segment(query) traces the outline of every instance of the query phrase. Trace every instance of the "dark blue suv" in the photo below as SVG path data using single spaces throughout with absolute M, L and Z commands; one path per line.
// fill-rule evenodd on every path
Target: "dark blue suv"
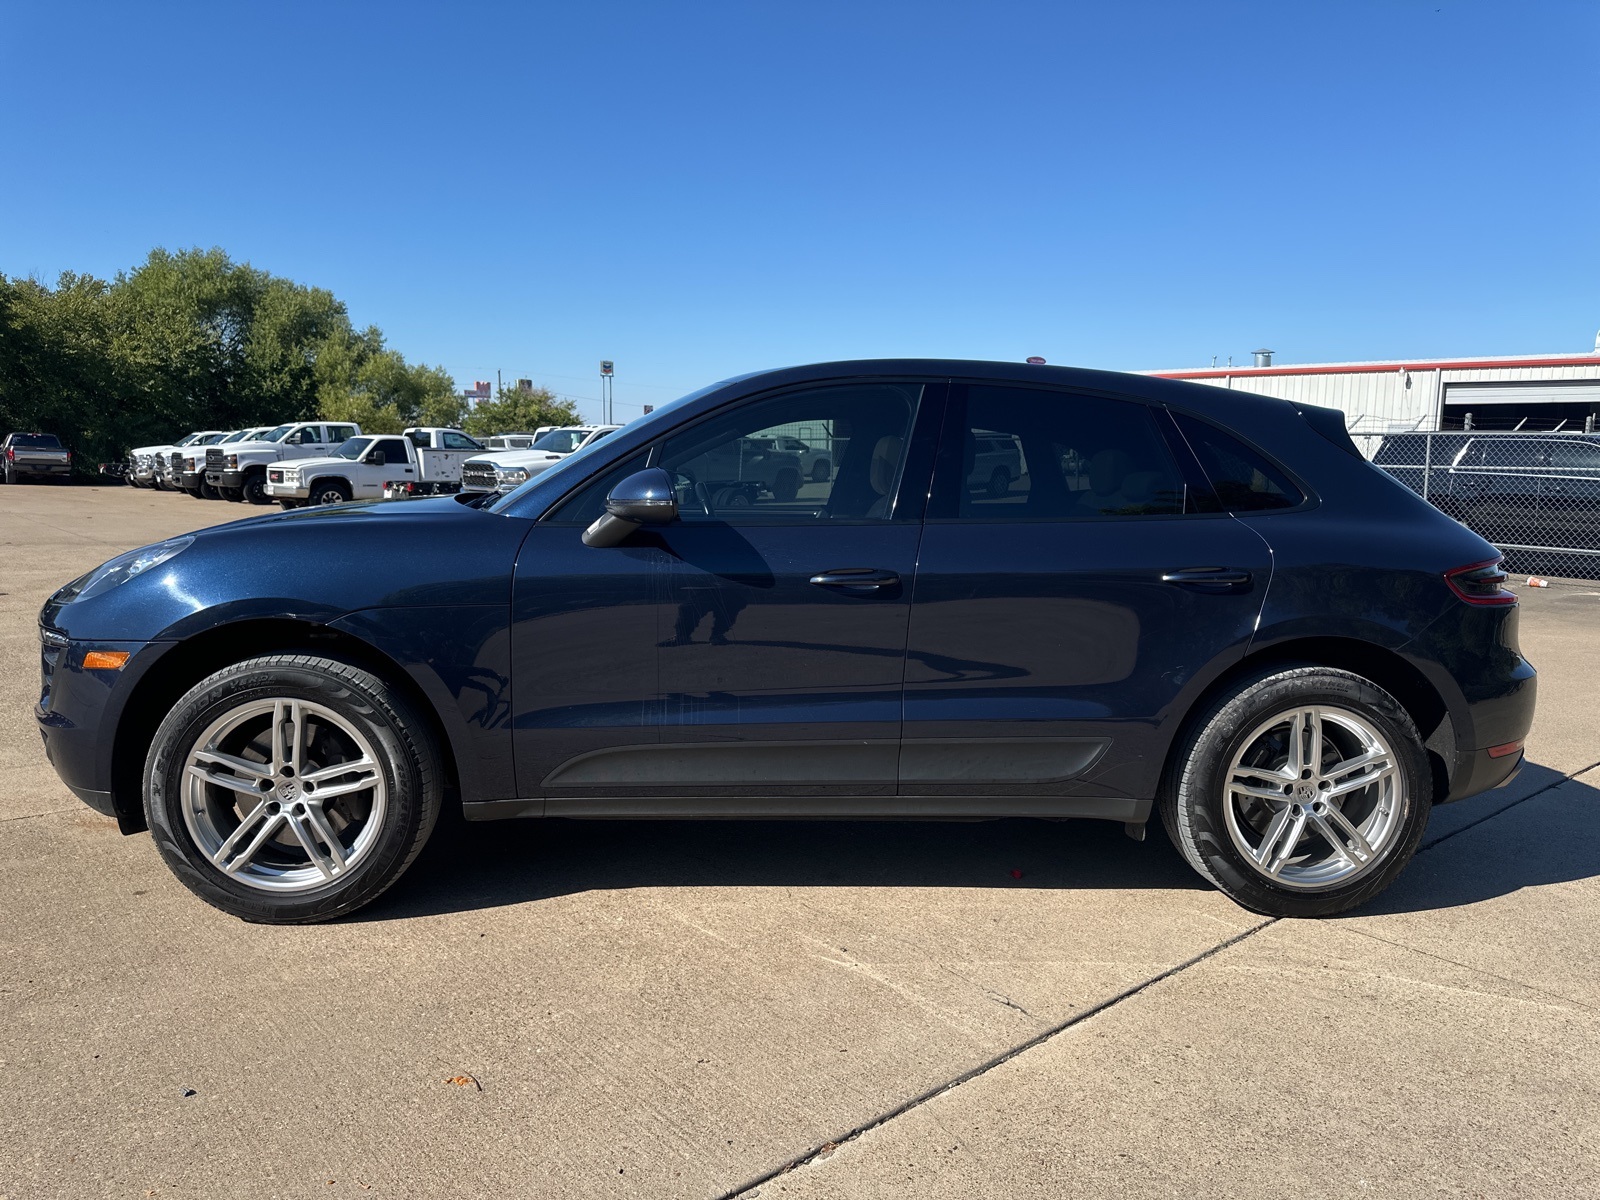
M 488 503 L 451 498 L 302 510 L 209 529 L 123 555 L 59 590 L 41 612 L 44 685 L 38 713 L 50 759 L 73 792 L 132 832 L 148 827 L 175 873 L 204 900 L 249 920 L 303 923 L 353 911 L 395 882 L 422 847 L 446 802 L 469 817 L 1102 818 L 1140 835 L 1155 810 L 1192 866 L 1242 904 L 1268 914 L 1317 915 L 1346 910 L 1382 890 L 1413 854 L 1432 806 L 1503 784 L 1519 766 L 1535 700 L 1534 672 L 1517 651 L 1517 608 L 1491 546 L 1359 457 L 1337 412 L 1174 381 L 1018 364 L 892 360 L 825 364 L 744 376 L 682 398 Z M 832 470 L 793 477 L 765 458 L 793 438 L 827 453 Z

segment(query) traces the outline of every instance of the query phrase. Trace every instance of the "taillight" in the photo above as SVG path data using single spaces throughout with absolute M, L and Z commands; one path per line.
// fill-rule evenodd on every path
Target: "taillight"
M 1452 569 L 1444 573 L 1445 582 L 1455 594 L 1467 603 L 1479 606 L 1503 606 L 1517 604 L 1517 595 L 1504 587 L 1509 577 L 1501 566 L 1502 558 L 1498 558 Z

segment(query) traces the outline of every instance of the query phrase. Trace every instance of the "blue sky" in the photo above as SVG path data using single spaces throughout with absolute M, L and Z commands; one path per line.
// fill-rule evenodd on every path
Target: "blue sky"
M 217 246 L 268 271 L 330 288 L 410 358 L 444 365 L 460 382 L 524 375 L 578 398 L 598 397 L 597 360 L 615 359 L 619 416 L 743 370 L 830 358 L 914 354 L 1049 361 L 1118 369 L 1201 366 L 1270 345 L 1284 361 L 1589 350 L 1600 319 L 1600 3 L 1343 0 L 1261 3 L 774 3 L 291 4 L 97 5 L 0 0 L 0 273 L 52 278 L 64 268 L 110 276 L 154 247 Z

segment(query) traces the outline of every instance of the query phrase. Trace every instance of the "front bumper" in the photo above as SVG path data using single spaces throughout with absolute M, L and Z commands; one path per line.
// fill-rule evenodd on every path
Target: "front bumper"
M 274 483 L 269 480 L 266 486 L 266 493 L 272 498 L 277 500 L 290 499 L 304 500 L 310 498 L 310 487 L 305 485 L 286 483 Z
M 86 804 L 105 815 L 116 817 L 124 833 L 143 829 L 142 794 L 117 794 L 113 777 L 114 740 L 126 699 L 142 676 L 173 643 L 71 640 L 52 628 L 41 628 L 41 691 L 35 710 L 47 758 L 65 785 Z M 95 651 L 125 651 L 129 657 L 120 670 L 89 669 L 83 666 L 86 654 Z
M 178 486 L 185 490 L 197 492 L 205 481 L 205 471 L 185 471 L 177 474 L 176 482 Z
M 208 470 L 203 474 L 207 483 L 214 487 L 236 489 L 244 487 L 247 472 L 240 470 Z

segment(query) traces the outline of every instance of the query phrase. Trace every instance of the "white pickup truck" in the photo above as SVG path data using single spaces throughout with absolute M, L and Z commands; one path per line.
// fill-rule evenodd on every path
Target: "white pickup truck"
M 224 499 L 259 504 L 271 503 L 266 491 L 266 471 L 271 464 L 290 459 L 324 458 L 361 431 L 355 423 L 311 421 L 279 425 L 247 444 L 210 448 L 207 455 L 204 481 Z
M 458 429 L 414 426 L 397 435 L 361 435 L 345 441 L 333 455 L 312 459 L 286 461 L 266 467 L 266 494 L 286 509 L 364 499 L 382 499 L 387 494 L 444 494 L 460 490 L 462 462 L 483 452 L 482 445 Z
M 508 492 L 572 454 L 620 429 L 620 425 L 557 427 L 541 437 L 528 449 L 504 451 L 481 455 L 468 461 L 462 468 L 462 490 L 469 492 Z
M 225 431 L 211 430 L 196 431 L 173 443 L 138 447 L 130 451 L 126 478 L 129 485 L 139 488 L 164 489 L 167 485 L 163 477 L 170 462 L 170 456 L 173 452 L 192 445 L 208 445 L 225 437 Z

